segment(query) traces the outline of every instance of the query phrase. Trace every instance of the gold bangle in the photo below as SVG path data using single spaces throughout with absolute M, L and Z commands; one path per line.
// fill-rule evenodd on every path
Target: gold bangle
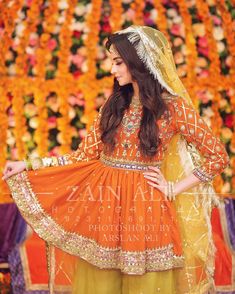
M 170 181 L 168 181 L 167 184 L 167 198 L 170 200 L 175 200 L 174 184 L 174 183 Z
M 26 169 L 27 171 L 32 170 L 32 168 L 31 161 L 28 159 L 24 159 L 25 165 L 26 165 Z
M 31 165 L 33 170 L 36 170 L 42 167 L 43 167 L 43 162 L 41 158 L 39 157 L 31 159 Z

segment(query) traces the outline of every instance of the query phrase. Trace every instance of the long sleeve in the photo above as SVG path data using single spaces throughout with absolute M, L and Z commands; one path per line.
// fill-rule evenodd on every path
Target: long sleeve
M 188 104 L 182 98 L 178 98 L 173 102 L 174 108 L 174 119 L 176 131 L 184 137 L 188 143 L 193 143 L 203 158 L 201 165 L 197 167 L 193 170 L 193 174 L 199 178 L 203 182 L 211 181 L 214 177 L 222 172 L 226 168 L 229 163 L 229 158 L 224 146 L 218 138 L 213 134 L 211 130 L 208 126 L 200 116 L 194 109 L 193 107 Z
M 64 165 L 75 163 L 79 161 L 87 161 L 95 159 L 98 159 L 102 150 L 103 146 L 100 136 L 99 124 L 101 115 L 101 108 L 99 113 L 94 121 L 93 125 L 91 126 L 90 130 L 86 136 L 79 145 L 77 150 L 67 154 L 60 156 L 56 157 L 54 156 L 50 157 L 36 158 L 30 160 L 31 166 L 33 170 L 35 170 L 44 167 Z

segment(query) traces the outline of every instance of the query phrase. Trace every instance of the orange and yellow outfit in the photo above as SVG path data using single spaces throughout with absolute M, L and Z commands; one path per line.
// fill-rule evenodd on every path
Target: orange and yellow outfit
M 73 287 L 74 293 L 123 294 L 158 293 L 203 293 L 210 287 L 202 264 L 207 260 L 207 244 L 202 234 L 187 237 L 191 239 L 192 258 L 187 252 L 186 236 L 190 235 L 190 228 L 182 229 L 182 222 L 195 224 L 195 230 L 199 229 L 198 221 L 203 218 L 196 206 L 194 218 L 179 218 L 181 206 L 177 201 L 187 201 L 187 195 L 181 195 L 175 202 L 165 201 L 162 193 L 149 185 L 143 175 L 148 166 L 157 166 L 161 169 L 165 153 L 174 135 L 179 134 L 189 143 L 195 145 L 205 160 L 193 170 L 194 175 L 200 178 L 202 182 L 209 182 L 228 165 L 228 156 L 223 146 L 194 109 L 182 99 L 165 93 L 164 98 L 169 108 L 157 122 L 161 143 L 157 153 L 151 160 L 140 153 L 138 143 L 138 134 L 143 106 L 132 103 L 125 113 L 122 122 L 117 131 L 115 150 L 110 154 L 106 149 L 100 138 L 99 124 L 101 111 L 91 130 L 79 146 L 78 150 L 62 156 L 38 159 L 32 163 L 34 170 L 13 176 L 8 182 L 13 196 L 24 217 L 39 235 L 50 244 L 75 257 L 80 257 L 74 268 L 76 272 Z M 185 259 L 192 260 L 193 266 L 189 266 L 183 278 L 181 273 L 185 263 Z M 192 249 L 198 242 L 205 251 Z M 90 279 L 95 279 L 95 287 L 90 284 Z M 202 223 L 206 233 L 206 222 Z M 187 286 L 182 285 L 187 278 Z M 188 233 L 181 230 L 189 230 Z

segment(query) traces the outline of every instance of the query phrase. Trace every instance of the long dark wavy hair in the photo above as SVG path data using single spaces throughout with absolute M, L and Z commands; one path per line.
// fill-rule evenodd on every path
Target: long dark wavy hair
M 137 82 L 139 89 L 140 98 L 143 108 L 143 112 L 140 124 L 140 129 L 138 134 L 139 142 L 139 148 L 142 154 L 149 157 L 153 157 L 157 152 L 160 142 L 158 126 L 156 122 L 168 107 L 161 96 L 163 89 L 157 80 L 155 80 L 138 56 L 134 47 L 127 38 L 128 34 L 113 34 L 109 36 L 105 46 L 108 51 L 109 51 L 112 44 L 120 56 L 130 72 L 133 80 Z M 114 78 L 113 90 L 111 95 L 103 107 L 100 123 L 101 139 L 105 145 L 106 149 L 112 152 L 115 146 L 116 141 L 115 139 L 117 130 L 123 118 L 125 110 L 129 108 L 132 98 L 134 92 L 131 84 L 120 86 L 116 78 Z

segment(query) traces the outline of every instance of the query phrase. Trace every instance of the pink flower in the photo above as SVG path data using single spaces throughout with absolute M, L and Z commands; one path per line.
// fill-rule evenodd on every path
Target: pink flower
M 34 55 L 28 55 L 28 58 L 30 65 L 34 66 L 35 64 L 36 66 L 37 61 L 36 60 L 36 56 Z
M 76 29 L 73 33 L 73 37 L 78 38 L 80 38 L 81 34 L 81 32 L 80 31 L 76 31 Z
M 154 23 L 154 21 L 150 18 L 144 18 L 144 23 L 149 26 L 153 25 Z
M 77 67 L 81 67 L 82 64 L 84 60 L 84 57 L 80 55 L 76 54 L 77 55 L 71 55 L 70 58 L 71 62 L 75 64 Z
M 229 97 L 230 96 L 235 95 L 235 90 L 231 88 L 227 90 L 226 93 Z
M 135 15 L 135 11 L 133 9 L 129 8 L 126 12 L 126 20 L 129 21 L 133 20 Z
M 18 156 L 17 152 L 17 148 L 11 148 L 11 158 L 12 160 L 16 160 Z
M 60 154 L 59 147 L 60 146 L 57 146 L 55 147 L 51 150 L 49 152 L 49 156 L 58 156 Z
M 73 95 L 70 95 L 69 98 L 69 104 L 73 106 L 75 105 L 82 106 L 84 105 L 84 100 L 83 100 L 77 96 Z
M 107 22 L 102 25 L 102 30 L 105 32 L 110 33 L 111 31 L 111 27 L 109 23 Z
M 78 70 L 76 71 L 74 71 L 73 74 L 74 78 L 77 79 L 81 76 L 81 72 Z
M 233 126 L 233 119 L 234 119 L 232 114 L 227 114 L 225 118 L 225 125 L 230 128 L 234 127 Z
M 87 130 L 85 129 L 81 129 L 78 131 L 80 138 L 84 138 L 87 134 Z
M 34 37 L 31 37 L 29 40 L 29 45 L 33 47 L 35 47 L 37 45 L 38 39 Z
M 13 98 L 13 95 L 10 93 L 7 94 L 7 95 L 9 102 L 11 102 Z M 10 108 L 10 113 L 12 110 L 12 108 Z
M 209 76 L 209 71 L 205 69 L 203 69 L 200 73 L 200 77 L 205 78 Z
M 203 47 L 204 48 L 208 47 L 208 42 L 206 37 L 205 36 L 203 37 L 199 37 L 198 39 L 198 43 L 199 47 Z
M 206 57 L 208 57 L 208 50 L 209 52 L 208 48 L 199 47 L 198 50 L 199 53 Z
M 47 45 L 49 50 L 53 51 L 57 46 L 57 41 L 53 38 L 49 40 Z
M 205 104 L 209 102 L 209 98 L 205 91 L 198 91 L 197 93 L 200 100 L 203 104 Z
M 28 6 L 29 7 L 33 1 L 34 0 L 26 0 L 26 6 Z
M 50 118 L 49 116 L 47 120 L 49 129 L 54 128 L 55 128 L 57 124 L 56 120 L 57 121 L 56 117 L 55 116 L 51 116 Z
M 227 55 L 225 62 L 226 66 L 231 67 L 232 63 L 232 57 L 230 54 L 228 57 Z
M 176 24 L 173 24 L 170 30 L 173 35 L 175 35 L 180 36 L 181 34 L 181 29 L 180 25 Z
M 2 38 L 4 34 L 4 28 L 0 27 L 0 38 Z
M 221 25 L 221 20 L 218 16 L 212 15 L 212 18 L 215 25 Z

